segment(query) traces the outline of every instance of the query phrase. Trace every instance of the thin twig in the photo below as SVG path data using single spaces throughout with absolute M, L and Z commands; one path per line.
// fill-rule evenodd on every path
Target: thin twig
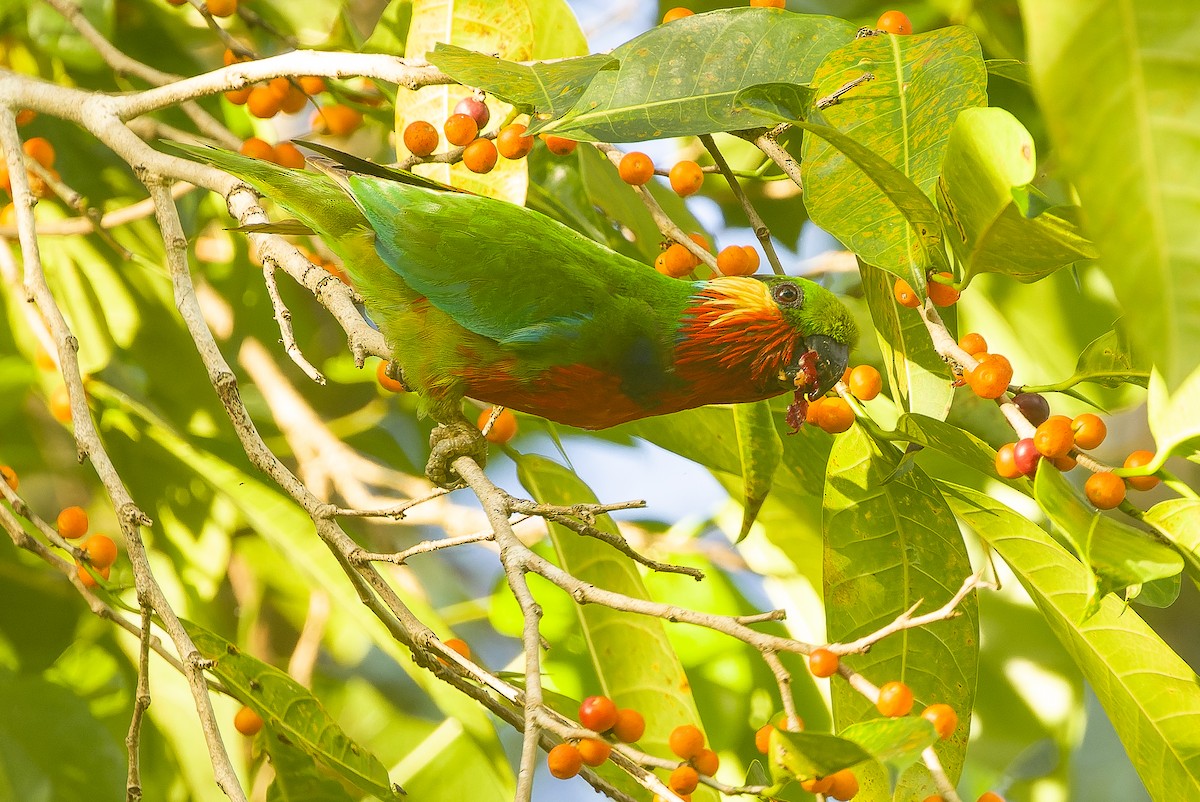
M 138 675 L 131 721 L 125 742 L 128 759 L 127 787 L 126 796 L 127 802 L 138 802 L 143 797 L 140 776 L 140 745 L 143 717 L 151 702 L 149 683 L 149 656 L 151 636 L 152 609 L 148 602 L 141 602 L 141 623 L 139 643 Z
M 705 146 L 718 168 L 725 177 L 734 196 L 742 207 L 758 240 L 761 244 L 775 274 L 782 276 L 785 272 L 774 246 L 769 229 L 746 194 L 717 145 L 712 135 L 701 135 L 700 140 Z
M 271 302 L 275 321 L 280 332 L 285 351 L 289 357 L 311 380 L 320 385 L 326 385 L 326 379 L 309 361 L 302 353 L 296 341 L 292 325 L 290 311 L 282 300 L 275 277 L 275 263 L 268 259 L 264 259 L 262 272 L 268 296 Z

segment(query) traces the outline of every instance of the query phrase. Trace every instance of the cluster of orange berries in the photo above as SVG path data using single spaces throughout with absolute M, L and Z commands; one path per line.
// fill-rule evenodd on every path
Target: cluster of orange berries
M 859 791 L 859 783 L 853 771 L 847 768 L 819 777 L 812 777 L 801 781 L 800 785 L 805 791 L 815 794 L 821 794 L 846 802 L 855 798 Z M 798 732 L 804 729 L 804 722 L 798 718 L 779 727 L 769 722 L 755 732 L 755 748 L 764 755 L 769 754 L 771 733 L 778 728 L 790 732 Z
M 936 307 L 948 307 L 958 302 L 961 292 L 949 284 L 936 279 L 943 279 L 947 282 L 953 281 L 953 275 L 947 272 L 940 272 L 933 275 L 938 278 L 931 277 L 927 284 L 927 294 Z M 893 289 L 896 300 L 903 306 L 910 308 L 918 308 L 921 304 L 920 298 L 910 284 L 902 278 L 897 278 Z
M 662 22 L 666 24 L 682 18 L 692 16 L 695 12 L 683 7 L 675 7 L 665 13 Z M 749 7 L 784 9 L 786 6 L 786 0 L 749 0 Z
M 652 159 L 646 154 L 636 150 L 623 155 L 618 164 L 618 173 L 622 181 L 632 186 L 642 186 L 649 182 L 656 172 Z M 696 193 L 702 187 L 704 179 L 703 169 L 695 162 L 690 160 L 682 160 L 674 165 L 668 173 L 669 182 L 674 192 L 683 198 Z
M 818 427 L 830 434 L 837 434 L 847 431 L 853 424 L 855 415 L 848 402 L 838 395 L 829 395 L 811 401 L 806 411 L 805 423 Z M 869 401 L 878 396 L 882 389 L 882 378 L 878 370 L 869 365 L 861 365 L 846 369 L 842 379 L 852 394 L 861 401 Z
M 291 114 L 299 112 L 305 108 L 309 100 L 327 91 L 326 81 L 320 76 L 302 76 L 298 78 L 278 77 L 264 83 L 225 92 L 224 97 L 234 105 L 244 106 L 251 115 L 261 119 L 270 119 L 281 113 Z M 311 118 L 311 125 L 314 132 L 344 137 L 356 130 L 363 123 L 363 114 L 359 111 L 340 103 L 329 103 L 316 108 Z M 227 66 L 250 59 L 226 49 L 223 62 Z M 286 166 L 294 165 L 279 161 Z
M 881 15 L 876 24 L 876 29 L 882 31 L 898 35 L 910 35 L 913 31 L 912 24 L 907 16 L 902 12 L 894 10 L 890 10 Z M 683 7 L 675 7 L 666 12 L 662 21 L 664 25 L 682 18 L 692 16 L 695 12 Z M 749 7 L 782 9 L 786 7 L 786 0 L 749 0 Z
M 253 158 L 274 163 L 284 167 L 295 169 L 304 169 L 306 165 L 305 157 L 299 149 L 291 142 L 280 142 L 273 146 L 260 138 L 252 137 L 245 140 L 239 150 L 240 154 Z
M 739 276 L 750 275 L 757 271 L 760 264 L 760 258 L 756 249 L 751 246 L 730 245 L 720 251 L 716 259 L 717 270 L 724 276 Z M 677 242 L 669 244 L 655 259 L 654 267 L 658 272 L 673 278 L 681 278 L 689 275 L 702 261 L 683 244 Z M 694 233 L 688 235 L 690 240 L 706 252 L 712 253 L 712 248 L 702 235 Z
M 580 705 L 578 719 L 581 725 L 602 735 L 606 734 L 624 743 L 633 743 L 640 739 L 645 731 L 645 720 L 639 712 L 630 708 L 619 709 L 611 699 L 605 696 L 589 696 Z M 585 737 L 576 743 L 564 743 L 551 748 L 546 760 L 551 774 L 559 779 L 568 779 L 578 774 L 584 764 L 594 767 L 601 765 L 610 756 L 612 746 L 609 741 Z

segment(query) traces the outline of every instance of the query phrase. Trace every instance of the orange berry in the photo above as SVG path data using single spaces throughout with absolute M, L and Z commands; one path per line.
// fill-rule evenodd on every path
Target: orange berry
M 56 158 L 56 154 L 55 150 L 49 141 L 42 137 L 35 137 L 27 140 L 23 143 L 22 148 L 25 154 L 43 167 L 48 169 L 53 167 Z
M 750 0 L 749 7 L 772 8 L 782 9 L 786 7 L 786 0 Z
M 805 423 L 819 427 L 820 406 L 827 400 L 826 397 L 820 397 L 810 402 L 806 411 Z
M 1037 427 L 1034 436 L 1034 443 L 1039 453 L 1048 458 L 1055 458 L 1064 456 L 1070 451 L 1074 444 L 1074 434 L 1071 423 L 1071 419 L 1061 415 L 1053 415 Z
M 727 276 L 744 276 L 753 274 L 756 268 L 752 263 L 750 256 L 742 246 L 732 245 L 723 249 L 718 253 L 716 262 L 718 271 Z
M 377 380 L 381 387 L 391 392 L 398 393 L 409 392 L 400 379 L 394 377 L 399 374 L 399 366 L 393 367 L 394 363 L 386 360 L 381 360 L 377 366 Z
M 19 126 L 24 126 L 36 118 L 37 114 L 33 110 L 27 109 L 22 109 L 16 113 L 16 124 Z
M 691 761 L 698 773 L 705 776 L 714 776 L 718 770 L 720 759 L 716 752 L 710 749 L 704 748 Z
M 1067 472 L 1075 468 L 1078 461 L 1069 455 L 1052 459 L 1051 462 L 1055 468 L 1061 472 Z
M 880 687 L 879 694 L 876 704 L 877 710 L 883 715 L 889 717 L 898 717 L 907 715 L 911 711 L 914 701 L 913 694 L 910 688 L 902 682 L 896 681 L 891 681 Z
M 860 788 L 856 775 L 849 769 L 843 769 L 830 775 L 831 787 L 827 795 L 843 802 L 847 802 L 857 796 Z
M 910 35 L 913 31 L 912 24 L 907 16 L 902 12 L 895 10 L 888 10 L 877 20 L 876 29 L 898 35 Z
M 657 793 L 652 797 L 652 802 L 674 802 L 674 797 L 670 800 Z M 692 802 L 692 794 L 676 794 L 675 796 L 683 800 L 683 802 Z
M 695 232 L 688 234 L 688 238 L 703 250 L 709 253 L 713 253 L 713 247 L 707 238 L 702 234 Z
M 77 576 L 84 587 L 90 589 L 95 588 L 99 584 L 97 580 L 84 564 L 77 563 Z M 111 567 L 100 568 L 93 566 L 93 570 L 103 579 L 107 581 L 110 577 Z
M 309 98 L 302 89 L 294 84 L 289 84 L 287 91 L 281 99 L 281 112 L 288 114 L 294 114 L 300 112 L 309 103 Z
M 302 90 L 309 96 L 317 95 L 327 90 L 326 82 L 324 78 L 319 76 L 303 76 L 298 79 Z
M 415 156 L 424 157 L 429 155 L 435 151 L 439 143 L 439 136 L 435 127 L 429 122 L 422 120 L 418 120 L 408 124 L 403 133 L 403 141 L 406 148 Z
M 118 551 L 115 542 L 104 534 L 94 534 L 85 541 L 82 548 L 87 555 L 91 564 L 98 569 L 110 567 L 116 560 Z
M 831 776 L 818 778 L 817 777 L 811 778 L 801 781 L 801 788 L 813 794 L 829 794 L 833 786 L 832 774 Z
M 752 268 L 752 272 L 756 272 L 761 263 L 760 257 L 757 249 L 750 245 L 746 245 L 742 248 L 746 251 L 751 263 Z
M 502 128 L 497 135 L 495 143 L 498 151 L 504 158 L 512 160 L 523 158 L 530 153 L 535 142 L 533 137 L 525 135 L 526 125 L 515 123 Z
M 929 706 L 922 711 L 921 716 L 932 723 L 940 738 L 944 740 L 950 738 L 958 726 L 958 716 L 955 710 L 947 704 L 938 703 Z
M 1004 798 L 995 792 L 989 791 L 984 793 L 978 798 L 977 802 L 1005 802 Z
M 71 506 L 63 509 L 57 517 L 56 523 L 59 534 L 65 539 L 77 539 L 88 533 L 89 521 L 86 511 L 78 506 Z
M 995 460 L 995 467 L 998 475 L 1006 479 L 1013 479 L 1021 477 L 1024 474 L 1017 468 L 1015 458 L 1015 443 L 1009 443 L 1002 446 L 997 452 Z
M 443 641 L 443 645 L 467 659 L 471 659 L 472 653 L 468 644 L 463 640 L 456 638 L 451 638 Z
M 291 86 L 289 79 L 281 76 L 268 80 L 267 87 L 272 93 L 281 103 L 287 95 Z
M 945 802 L 944 798 L 940 795 L 931 795 L 927 797 L 921 802 Z
M 1105 439 L 1107 431 L 1104 421 L 1097 415 L 1090 413 L 1084 413 L 1077 416 L 1072 420 L 1071 425 L 1074 432 L 1074 441 L 1076 446 L 1082 449 L 1088 450 L 1098 447 Z
M 491 140 L 479 137 L 466 146 L 462 156 L 464 166 L 471 171 L 478 174 L 484 174 L 489 172 L 496 166 L 498 155 L 495 145 Z
M 983 353 L 987 351 L 987 344 L 983 336 L 977 333 L 968 333 L 961 338 L 958 342 L 960 348 L 967 353 L 974 356 Z
M 898 303 L 906 307 L 915 309 L 922 304 L 919 297 L 908 282 L 901 278 L 897 278 L 894 287 L 894 295 Z
M 684 160 L 679 162 L 672 167 L 669 173 L 670 184 L 674 192 L 682 197 L 687 197 L 697 192 L 702 186 L 704 179 L 704 174 L 697 162 Z
M 672 752 L 683 760 L 689 760 L 699 753 L 705 746 L 705 738 L 703 734 L 696 726 L 688 724 L 678 726 L 670 733 L 668 743 Z
M 621 159 L 618 166 L 618 172 L 622 181 L 633 186 L 641 186 L 649 182 L 654 175 L 654 165 L 650 157 L 644 153 L 635 151 L 625 154 Z
M 837 673 L 839 667 L 840 659 L 838 655 L 825 648 L 816 648 L 808 655 L 808 663 L 810 671 L 815 677 L 826 678 Z
M 15 471 L 8 465 L 0 465 L 0 476 L 12 491 L 16 492 L 19 487 L 19 478 Z
M 563 156 L 571 154 L 576 148 L 578 143 L 576 141 L 553 135 L 544 135 L 543 139 L 548 150 L 554 155 Z
M 242 62 L 250 60 L 247 56 L 240 56 L 231 49 L 227 48 L 223 54 L 223 64 L 226 66 L 230 66 L 236 63 Z M 184 0 L 185 3 L 188 0 Z
M 581 756 L 583 763 L 589 766 L 594 767 L 599 766 L 607 760 L 611 752 L 612 746 L 608 743 L 602 740 L 587 738 L 589 739 L 582 739 L 576 746 Z
M 696 790 L 699 783 L 699 775 L 696 769 L 689 765 L 683 764 L 672 771 L 668 779 L 668 786 L 674 791 L 679 794 L 689 794 Z
M 859 399 L 865 401 L 871 400 L 878 396 L 882 388 L 882 379 L 878 370 L 869 365 L 859 365 L 852 369 L 847 383 L 852 394 Z
M 679 243 L 672 243 L 660 256 L 662 263 L 660 271 L 673 278 L 680 278 L 690 273 L 699 263 L 695 256 L 684 246 Z M 656 259 L 656 270 L 659 266 Z
M 273 162 L 275 159 L 275 148 L 264 140 L 256 137 L 250 137 L 244 141 L 239 149 L 239 153 L 248 157 L 265 161 Z
M 585 727 L 600 733 L 604 733 L 613 727 L 617 721 L 618 710 L 614 702 L 606 696 L 597 695 L 585 698 L 579 707 L 579 721 Z
M 556 746 L 549 751 L 547 758 L 547 764 L 552 775 L 559 779 L 570 779 L 578 774 L 583 762 L 582 756 L 578 748 L 571 744 L 564 743 Z
M 275 162 L 281 166 L 288 168 L 302 170 L 306 168 L 307 163 L 304 155 L 292 142 L 283 142 L 276 145 L 274 149 Z
M 1136 468 L 1150 464 L 1154 459 L 1155 454 L 1146 450 L 1139 450 L 1131 453 L 1124 462 L 1123 467 L 1128 468 Z M 1126 480 L 1131 487 L 1137 490 L 1146 491 L 1156 486 L 1161 481 L 1156 475 L 1130 477 Z
M 855 419 L 854 413 L 847 402 L 842 398 L 834 396 L 827 399 L 822 403 L 817 414 L 817 421 L 820 428 L 830 434 L 837 434 L 847 431 L 852 425 Z
M 281 99 L 267 86 L 257 86 L 252 89 L 246 103 L 246 108 L 253 116 L 263 119 L 269 119 L 275 116 L 281 109 Z
M 241 734 L 247 737 L 251 737 L 261 731 L 264 725 L 264 721 L 260 715 L 254 710 L 247 706 L 243 706 L 236 713 L 234 719 L 234 727 Z
M 1124 500 L 1126 493 L 1126 488 L 1124 480 L 1108 471 L 1092 474 L 1086 481 L 1084 486 L 1085 494 L 1091 503 L 1099 509 L 1111 509 L 1116 507 Z
M 768 723 L 759 728 L 755 734 L 755 746 L 758 751 L 763 754 L 767 754 L 769 750 L 770 735 L 774 728 L 772 724 Z
M 358 128 L 363 123 L 363 115 L 356 110 L 341 104 L 330 104 L 317 109 L 312 116 L 313 129 L 319 133 L 327 133 L 334 136 L 346 136 Z
M 254 87 L 248 86 L 241 89 L 225 91 L 224 96 L 229 102 L 235 105 L 246 105 Z
M 685 17 L 691 16 L 695 13 L 688 9 L 681 7 L 677 7 L 669 10 L 665 13 L 661 23 L 666 24 Z
M 443 131 L 448 142 L 457 146 L 466 146 L 477 138 L 479 131 L 478 125 L 475 119 L 468 114 L 450 114 L 443 126 Z
M 72 412 L 69 395 L 69 392 L 63 383 L 54 387 L 47 402 L 52 416 L 61 423 L 70 423 L 72 420 Z
M 503 444 L 508 442 L 516 435 L 518 423 L 513 412 L 508 409 L 503 409 L 486 436 L 488 441 L 495 444 Z M 482 431 L 491 415 L 491 409 L 486 409 L 481 412 L 477 422 L 478 428 Z
M 950 285 L 931 280 L 927 285 L 927 290 L 929 297 L 935 306 L 942 307 L 950 306 L 956 303 L 960 297 L 960 291 Z M 936 275 L 953 281 L 953 274 L 946 272 L 941 272 Z
M 228 17 L 233 15 L 237 12 L 238 4 L 238 0 L 207 0 L 206 5 L 209 13 L 215 17 Z
M 1007 392 L 1008 386 L 1012 379 L 1012 367 L 1004 357 L 997 355 L 989 355 L 989 358 L 981 362 L 972 370 L 967 371 L 965 377 L 973 392 L 981 398 L 994 399 L 1001 397 Z
M 619 740 L 626 743 L 633 743 L 641 739 L 644 734 L 646 725 L 643 717 L 637 710 L 626 708 L 618 710 L 617 720 L 612 729 L 612 734 Z

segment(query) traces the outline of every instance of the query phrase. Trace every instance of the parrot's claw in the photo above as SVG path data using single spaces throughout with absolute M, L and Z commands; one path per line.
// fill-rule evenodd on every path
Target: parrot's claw
M 452 467 L 452 463 L 458 458 L 463 456 L 470 457 L 482 467 L 486 463 L 488 443 L 479 430 L 467 421 L 463 420 L 435 427 L 430 436 L 431 454 L 426 466 L 426 476 L 436 485 L 450 489 L 464 487 L 465 483 Z

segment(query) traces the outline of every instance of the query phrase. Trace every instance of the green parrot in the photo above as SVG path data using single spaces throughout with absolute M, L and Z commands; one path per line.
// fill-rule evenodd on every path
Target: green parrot
M 386 338 L 405 387 L 418 393 L 425 411 L 453 436 L 435 437 L 428 473 L 439 484 L 454 483 L 448 462 L 465 450 L 479 454 L 479 431 L 461 413 L 464 396 L 590 430 L 710 404 L 752 402 L 794 391 L 787 418 L 795 430 L 803 421 L 807 400 L 826 393 L 842 376 L 858 333 L 851 314 L 831 292 L 809 280 L 788 276 L 719 277 L 696 282 L 669 278 L 535 211 L 509 203 L 454 190 L 412 174 L 380 167 L 322 148 L 344 165 L 315 172 L 291 169 L 219 149 L 167 143 L 170 148 L 236 176 L 295 216 L 335 252 Z

